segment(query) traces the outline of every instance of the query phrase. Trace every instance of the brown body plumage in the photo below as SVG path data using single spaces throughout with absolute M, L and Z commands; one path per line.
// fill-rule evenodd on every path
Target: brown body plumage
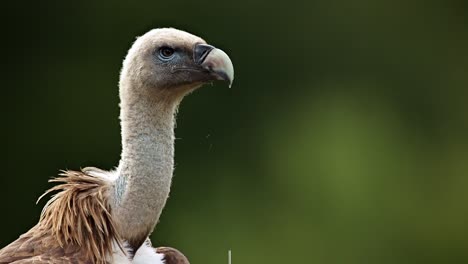
M 44 208 L 38 224 L 18 239 L 0 251 L 0 263 L 58 263 L 62 262 L 67 263 L 72 259 L 79 263 L 93 263 L 102 264 L 107 262 L 106 256 L 112 254 L 114 241 L 121 241 L 116 231 L 115 225 L 111 215 L 111 208 L 108 202 L 110 183 L 106 179 L 88 175 L 84 172 L 72 171 L 67 171 L 49 181 L 59 183 L 44 194 L 55 191 L 60 191 L 51 198 Z
M 188 260 L 177 250 L 170 248 L 152 248 L 148 237 L 154 229 L 169 194 L 173 170 L 174 134 L 175 115 L 178 105 L 184 96 L 205 83 L 215 80 L 225 80 L 232 83 L 234 73 L 232 64 L 229 58 L 224 52 L 209 45 L 200 38 L 185 32 L 173 29 L 157 29 L 149 32 L 136 40 L 124 61 L 119 83 L 121 104 L 122 152 L 120 163 L 116 170 L 110 172 L 92 168 L 86 168 L 81 171 L 66 171 L 50 181 L 59 184 L 44 193 L 57 192 L 45 205 L 38 224 L 11 244 L 0 250 L 0 263 L 24 264 L 29 263 L 145 264 L 188 264 Z

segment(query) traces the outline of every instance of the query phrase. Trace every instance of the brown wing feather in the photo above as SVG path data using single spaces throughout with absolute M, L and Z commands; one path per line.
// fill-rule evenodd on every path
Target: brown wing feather
M 80 248 L 76 246 L 70 245 L 63 247 L 59 246 L 53 236 L 46 230 L 42 229 L 39 224 L 38 224 L 11 244 L 1 250 L 0 251 L 0 263 L 9 263 L 20 264 L 35 263 L 39 264 L 46 263 L 93 263 L 84 258 L 80 253 Z
M 159 247 L 155 249 L 157 253 L 164 254 L 164 260 L 165 264 L 190 264 L 190 263 L 186 257 L 178 250 L 174 248 L 168 247 Z
M 105 179 L 88 175 L 84 172 L 72 171 L 66 171 L 50 181 L 60 183 L 48 190 L 44 195 L 54 191 L 59 191 L 45 205 L 38 224 L 11 244 L 0 250 L 0 263 L 26 264 L 31 263 L 87 263 L 106 264 L 106 256 L 113 254 L 113 242 L 120 242 L 111 214 L 111 210 L 108 200 L 108 194 L 110 187 L 109 181 Z

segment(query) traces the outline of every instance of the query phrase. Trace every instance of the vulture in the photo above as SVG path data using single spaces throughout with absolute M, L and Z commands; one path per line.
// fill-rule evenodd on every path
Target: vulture
M 105 171 L 90 166 L 79 171 L 63 171 L 58 177 L 51 179 L 56 185 L 47 191 L 43 196 L 51 192 L 55 193 L 43 208 L 39 222 L 26 233 L 0 251 L 0 263 L 24 264 L 29 263 L 82 263 L 111 264 L 115 263 L 160 264 L 189 264 L 188 260 L 177 249 L 166 247 L 153 248 L 148 237 L 153 232 L 169 194 L 174 166 L 174 133 L 175 117 L 179 104 L 184 96 L 205 84 L 218 80 L 227 81 L 230 88 L 234 77 L 233 65 L 228 55 L 223 51 L 208 44 L 201 38 L 181 30 L 170 28 L 159 28 L 150 31 L 136 39 L 124 60 L 119 82 L 120 112 L 122 154 L 118 165 L 113 171 Z

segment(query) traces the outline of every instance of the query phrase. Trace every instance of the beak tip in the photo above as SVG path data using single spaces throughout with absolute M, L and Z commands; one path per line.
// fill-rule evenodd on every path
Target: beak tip
M 203 62 L 204 66 L 209 69 L 215 74 L 216 74 L 219 79 L 229 82 L 229 88 L 231 87 L 234 79 L 234 68 L 231 60 L 225 52 L 220 49 L 215 48 L 210 51 Z

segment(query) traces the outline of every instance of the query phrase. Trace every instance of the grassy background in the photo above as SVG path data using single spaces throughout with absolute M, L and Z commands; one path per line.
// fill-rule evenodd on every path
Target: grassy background
M 208 86 L 183 100 L 178 117 L 175 176 L 171 196 L 153 237 L 154 244 L 174 246 L 184 252 L 194 263 L 226 263 L 228 248 L 233 250 L 233 263 L 383 263 L 468 263 L 468 6 L 466 1 L 339 0 L 323 1 L 278 1 L 256 0 L 186 2 L 184 1 L 61 1 L 9 2 L 4 4 L 3 56 L 2 115 L 3 150 L 0 202 L 1 222 L 0 248 L 6 245 L 35 224 L 45 201 L 35 206 L 36 198 L 49 187 L 47 180 L 61 169 L 76 169 L 90 165 L 108 169 L 118 164 L 120 150 L 117 82 L 122 60 L 135 37 L 154 27 L 173 26 L 199 35 L 229 53 L 236 68 L 236 80 L 231 90 L 222 85 Z

